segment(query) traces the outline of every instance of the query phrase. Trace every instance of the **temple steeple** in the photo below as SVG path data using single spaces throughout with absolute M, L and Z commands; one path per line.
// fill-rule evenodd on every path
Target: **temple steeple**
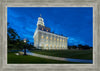
M 41 13 L 40 16 L 41 17 L 42 17 Z
M 38 16 L 37 26 L 40 25 L 44 26 L 44 21 L 41 15 L 41 13 L 39 18 Z

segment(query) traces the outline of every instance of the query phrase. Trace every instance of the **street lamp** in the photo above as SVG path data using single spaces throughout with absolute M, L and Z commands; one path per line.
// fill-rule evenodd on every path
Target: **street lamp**
M 24 39 L 24 43 L 26 43 L 26 39 Z
M 24 44 L 24 55 L 26 55 L 26 46 Z M 24 43 L 26 44 L 26 39 L 24 39 Z

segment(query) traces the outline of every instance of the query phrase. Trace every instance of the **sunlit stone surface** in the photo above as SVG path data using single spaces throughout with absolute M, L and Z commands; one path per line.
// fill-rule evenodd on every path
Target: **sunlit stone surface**
M 53 49 L 54 50 L 58 50 L 56 49 L 60 50 L 65 49 L 63 50 L 67 49 L 67 37 L 66 37 L 52 33 L 51 31 L 50 33 L 50 28 L 46 27 L 45 28 L 43 17 L 42 19 L 41 14 L 39 18 L 38 17 L 37 27 L 34 34 L 33 39 L 34 37 L 34 46 L 39 49 L 44 49 L 49 50 Z

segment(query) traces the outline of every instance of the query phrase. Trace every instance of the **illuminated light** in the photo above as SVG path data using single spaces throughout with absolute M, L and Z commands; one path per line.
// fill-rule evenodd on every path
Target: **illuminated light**
M 48 30 L 47 31 L 48 33 Z
M 45 45 L 41 44 L 42 47 Z
M 48 44 L 45 45 L 48 47 Z
M 56 40 L 59 41 L 59 39 Z
M 42 39 L 45 37 L 41 36 Z
M 63 41 L 64 43 L 64 40 Z
M 52 37 L 49 39 L 52 40 Z
M 26 43 L 26 39 L 24 39 L 24 43 Z
M 48 37 L 45 38 L 48 39 Z
M 56 40 L 56 38 L 53 39 Z

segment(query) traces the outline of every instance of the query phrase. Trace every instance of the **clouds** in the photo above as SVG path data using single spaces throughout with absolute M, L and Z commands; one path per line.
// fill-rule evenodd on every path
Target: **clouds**
M 29 39 L 31 43 L 32 41 L 33 43 L 32 39 L 33 41 L 33 35 L 37 26 L 36 24 L 37 24 L 38 17 L 39 17 L 41 13 L 44 20 L 45 26 L 50 27 L 51 29 L 51 31 L 53 31 L 58 34 L 64 34 L 62 35 L 67 36 L 69 37 L 68 42 L 69 45 L 76 45 L 81 44 L 85 45 L 86 44 L 90 46 L 93 46 L 93 34 L 92 36 L 93 32 L 93 8 L 91 7 L 86 7 L 88 8 L 84 7 L 8 7 L 7 10 L 7 20 L 10 24 L 10 28 L 11 27 L 15 29 L 22 39 L 25 38 Z
M 79 40 L 81 39 L 72 38 L 74 37 L 69 37 L 68 40 L 69 45 L 79 45 L 77 44 L 87 45 L 87 43 L 84 43 L 86 42 Z

